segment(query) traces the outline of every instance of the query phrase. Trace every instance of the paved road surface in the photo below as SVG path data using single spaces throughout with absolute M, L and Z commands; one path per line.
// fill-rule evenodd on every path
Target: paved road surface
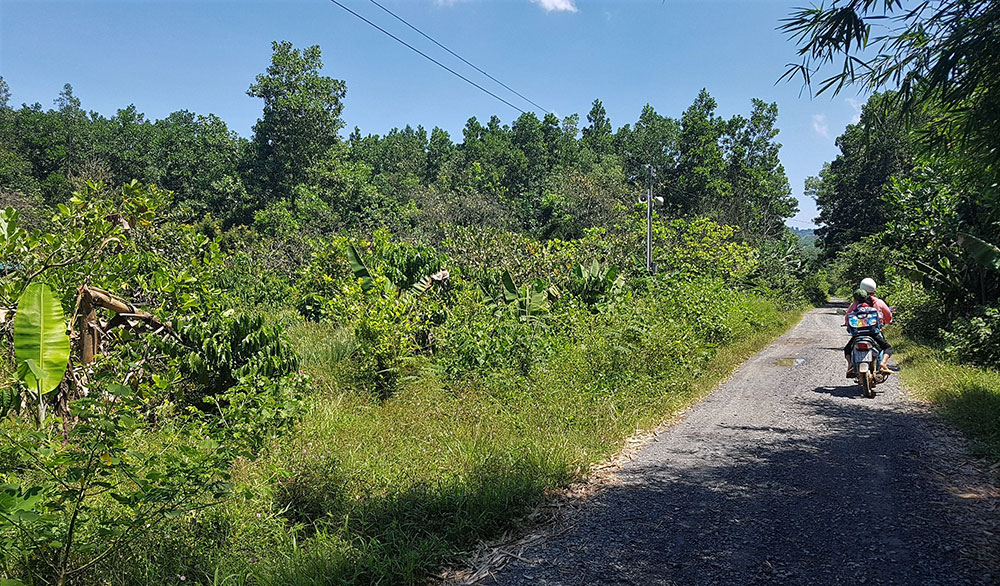
M 672 427 L 657 436 L 619 472 L 620 484 L 599 492 L 562 530 L 479 584 L 523 585 L 894 584 L 1000 584 L 1000 515 L 995 482 L 965 455 L 962 440 L 924 407 L 905 398 L 894 375 L 875 399 L 863 399 L 853 381 L 845 379 L 842 349 L 846 339 L 836 307 L 811 310 L 799 325 L 739 368 L 732 378 Z

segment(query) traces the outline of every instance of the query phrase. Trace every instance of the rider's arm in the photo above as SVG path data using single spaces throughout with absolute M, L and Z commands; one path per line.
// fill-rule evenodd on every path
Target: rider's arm
M 889 307 L 883 300 L 876 298 L 875 303 L 876 308 L 879 312 L 883 319 L 885 325 L 891 324 L 893 319 L 892 313 Z

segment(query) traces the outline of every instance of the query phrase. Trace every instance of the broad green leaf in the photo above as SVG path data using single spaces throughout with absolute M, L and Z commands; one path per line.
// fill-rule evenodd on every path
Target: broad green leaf
M 504 288 L 504 296 L 507 303 L 510 303 L 518 299 L 519 295 L 516 285 L 514 283 L 509 271 L 505 270 L 502 276 L 502 284 Z
M 16 230 L 18 213 L 10 207 L 6 207 L 0 214 L 0 235 L 5 240 L 11 237 Z
M 45 372 L 34 360 L 29 358 L 25 361 L 25 365 L 28 369 L 30 373 L 34 376 L 36 380 L 44 380 L 45 376 Z
M 357 250 L 352 243 L 347 246 L 347 255 L 355 277 L 362 280 L 362 290 L 366 292 L 372 288 L 373 284 L 373 280 L 369 271 Z
M 57 388 L 62 379 L 67 368 L 70 351 L 70 342 L 66 332 L 66 325 L 62 308 L 49 287 L 43 284 L 35 283 L 28 286 L 19 301 L 13 325 L 14 331 L 15 361 L 19 365 L 18 376 L 31 389 L 39 388 L 43 395 Z M 31 359 L 41 373 L 40 378 L 28 364 Z
M 960 232 L 957 237 L 957 241 L 972 257 L 976 262 L 986 267 L 996 270 L 1000 270 L 1000 248 L 977 237 L 968 233 Z
M 133 394 L 133 390 L 129 387 L 116 383 L 110 383 L 107 388 L 108 392 L 113 395 L 120 398 L 125 398 L 129 397 Z

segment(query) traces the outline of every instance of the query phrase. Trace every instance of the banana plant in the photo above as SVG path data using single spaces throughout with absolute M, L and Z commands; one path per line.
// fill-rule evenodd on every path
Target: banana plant
M 956 239 L 957 243 L 962 246 L 977 263 L 985 267 L 1000 271 L 1000 248 L 973 235 L 965 232 L 959 232 Z
M 347 254 L 354 276 L 361 280 L 361 285 L 364 292 L 370 291 L 374 285 L 374 281 L 370 273 L 361 256 L 353 244 L 349 244 L 347 248 Z
M 578 264 L 573 268 L 573 274 L 575 278 L 571 284 L 571 290 L 586 304 L 592 306 L 603 301 L 620 290 L 624 281 L 617 266 L 613 265 L 605 265 L 594 259 L 589 266 Z
M 537 280 L 522 286 L 517 286 L 509 272 L 505 270 L 501 279 L 503 289 L 500 298 L 506 307 L 514 311 L 521 322 L 534 322 L 539 320 L 541 315 L 548 311 L 550 303 L 561 297 L 559 290 L 554 286 L 547 287 L 543 281 Z
M 66 322 L 60 303 L 48 286 L 40 283 L 33 283 L 27 287 L 19 299 L 13 325 L 15 356 L 18 377 L 34 395 L 32 399 L 37 401 L 38 425 L 45 419 L 45 405 L 44 396 L 57 389 L 67 369 L 70 350 L 70 341 L 66 331 Z
M 408 295 L 418 296 L 428 291 L 436 284 L 445 284 L 450 277 L 449 270 L 443 269 L 423 277 L 407 287 L 394 283 L 388 282 L 395 290 L 396 294 L 401 296 Z M 375 282 L 370 272 L 359 253 L 353 244 L 349 244 L 347 248 L 347 254 L 354 276 L 361 280 L 361 287 L 364 292 L 368 292 L 375 286 Z

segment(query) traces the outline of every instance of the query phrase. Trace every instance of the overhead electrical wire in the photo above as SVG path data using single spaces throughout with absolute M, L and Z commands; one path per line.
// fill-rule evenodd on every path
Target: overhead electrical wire
M 523 114 L 525 111 L 433 58 L 366 18 L 354 11 L 337 0 L 330 1 L 349 13 L 435 64 L 480 90 Z M 467 60 L 394 13 L 375 0 L 368 0 L 373 4 L 421 35 L 477 71 L 529 103 L 546 112 L 551 113 L 546 109 L 502 82 Z M 695 196 L 692 193 L 677 189 L 677 186 L 667 186 L 686 195 Z M 786 222 L 803 222 L 787 218 Z
M 375 0 L 368 0 L 381 9 L 439 47 L 460 60 L 488 78 L 532 105 L 547 113 L 551 113 L 548 110 L 530 99 L 499 80 L 453 51 L 425 33 Z
M 335 4 L 356 17 L 420 55 L 442 68 L 489 95 L 500 101 L 523 114 L 527 112 L 466 77 L 438 61 L 369 20 L 341 3 L 337 0 L 330 0 Z

